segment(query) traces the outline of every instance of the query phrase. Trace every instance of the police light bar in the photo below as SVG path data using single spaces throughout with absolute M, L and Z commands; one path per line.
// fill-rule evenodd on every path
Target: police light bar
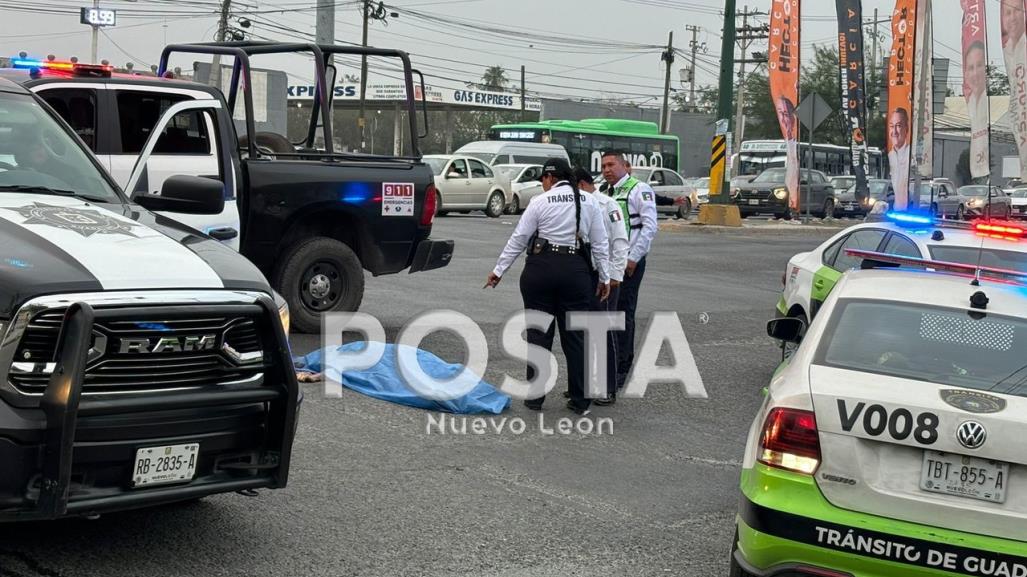
M 1022 238 L 1027 236 L 1027 230 L 1023 227 L 1012 224 L 988 222 L 974 224 L 974 229 L 976 232 L 1003 237 L 1015 237 Z
M 1014 282 L 1020 284 L 1027 284 L 1027 273 L 1021 271 L 968 264 L 917 258 L 857 249 L 846 249 L 846 254 L 863 260 L 862 268 L 876 268 L 882 266 L 903 266 L 932 269 L 941 272 L 947 272 L 997 280 Z
M 936 223 L 932 216 L 911 213 L 899 212 L 886 212 L 886 218 L 901 225 L 915 225 L 930 226 Z
M 91 77 L 110 77 L 113 71 L 113 66 L 101 64 L 85 64 L 66 61 L 47 60 L 45 61 L 32 59 L 14 58 L 11 62 L 12 67 L 18 69 L 41 70 L 46 70 L 59 72 L 70 73 L 76 76 Z

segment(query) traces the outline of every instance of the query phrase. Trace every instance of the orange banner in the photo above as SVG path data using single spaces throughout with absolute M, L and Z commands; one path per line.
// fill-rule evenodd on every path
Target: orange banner
M 799 211 L 799 158 L 798 154 L 799 122 L 796 110 L 798 104 L 799 78 L 800 4 L 799 0 L 773 0 L 770 17 L 768 64 L 770 89 L 783 137 L 787 145 L 786 172 L 786 186 L 788 190 L 790 207 L 795 211 Z
M 910 145 L 914 78 L 913 65 L 914 61 L 917 0 L 897 0 L 892 18 L 892 31 L 893 41 L 889 60 L 887 132 L 889 165 L 894 192 L 894 208 L 899 211 L 907 208 L 911 157 L 912 149 Z

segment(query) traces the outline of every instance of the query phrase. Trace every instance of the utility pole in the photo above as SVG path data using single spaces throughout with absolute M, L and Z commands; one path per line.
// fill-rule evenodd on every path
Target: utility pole
M 700 26 L 686 25 L 685 29 L 693 34 L 690 42 L 691 56 L 689 79 L 690 77 L 689 102 L 693 111 L 696 109 L 695 84 L 696 68 L 696 55 L 699 48 L 699 44 L 697 39 L 697 35 L 701 28 Z M 705 51 L 705 43 L 704 45 L 704 53 Z
M 524 65 L 521 65 L 520 69 L 521 87 L 520 91 L 521 101 L 521 120 L 522 122 L 526 121 L 526 90 L 525 67 Z
M 749 17 L 768 15 L 755 10 L 750 12 L 746 5 L 741 14 L 743 21 L 743 25 L 737 33 L 737 40 L 741 55 L 740 62 L 738 95 L 736 101 L 736 115 L 734 125 L 734 134 L 733 151 L 740 150 L 744 135 L 745 74 L 747 63 L 761 64 L 766 62 L 766 58 L 760 57 L 749 58 L 749 49 L 752 43 L 757 40 L 764 40 L 769 38 L 769 29 L 767 25 L 749 27 Z
M 735 22 L 736 4 L 735 0 L 725 0 L 723 32 L 722 36 L 721 63 L 719 78 L 719 94 L 716 121 L 728 120 L 730 118 L 733 95 L 734 65 L 734 49 L 736 41 L 736 26 Z M 731 204 L 732 200 L 729 194 L 729 178 L 728 171 L 724 170 L 721 179 L 721 185 L 714 190 L 720 190 L 720 194 L 711 194 L 710 202 L 716 204 Z M 716 186 L 711 183 L 711 187 Z
M 217 42 L 224 42 L 228 32 L 228 21 L 230 14 L 231 4 L 231 0 L 222 0 L 221 10 L 219 20 L 216 38 Z M 221 56 L 216 54 L 213 57 L 210 75 L 210 84 L 221 91 L 222 88 L 222 77 Z
M 335 43 L 335 2 L 332 0 L 317 0 L 316 33 L 316 43 L 320 45 L 331 45 Z M 328 54 L 328 62 L 325 64 L 332 64 L 333 56 Z
M 360 133 L 361 151 L 364 151 L 366 147 L 365 126 L 365 112 L 367 65 L 367 55 L 362 53 L 361 58 L 360 89 L 360 102 L 358 120 L 358 126 Z M 368 44 L 368 26 L 370 17 L 371 5 L 371 0 L 363 0 L 362 11 L 362 46 L 366 48 Z
M 95 24 L 93 24 L 91 34 L 91 58 L 90 63 L 98 63 L 98 33 L 99 27 Z M 93 8 L 99 8 L 99 0 L 93 0 Z
M 665 84 L 664 89 L 661 122 L 660 130 L 662 135 L 668 133 L 670 124 L 669 119 L 669 101 L 671 74 L 671 69 L 674 61 L 673 38 L 673 30 L 669 34 L 668 44 L 666 51 L 662 54 L 662 59 L 666 64 Z

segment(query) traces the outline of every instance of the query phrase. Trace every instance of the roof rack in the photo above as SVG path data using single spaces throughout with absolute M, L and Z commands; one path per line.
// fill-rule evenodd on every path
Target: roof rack
M 856 249 L 846 249 L 846 254 L 854 257 L 863 259 L 860 269 L 907 267 L 928 268 L 940 272 L 952 273 L 969 276 L 975 278 L 983 278 L 1027 286 L 1027 273 L 1014 270 L 968 264 L 917 258 Z

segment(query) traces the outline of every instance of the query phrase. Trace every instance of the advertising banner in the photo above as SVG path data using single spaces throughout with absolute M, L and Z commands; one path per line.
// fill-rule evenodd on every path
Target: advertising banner
M 786 185 L 789 195 L 789 205 L 794 211 L 799 211 L 799 159 L 798 152 L 799 122 L 795 111 L 798 103 L 799 79 L 800 0 L 773 0 L 771 8 L 768 53 L 768 62 L 770 91 L 777 114 L 783 138 L 787 146 L 786 173 Z
M 847 127 L 849 134 L 851 161 L 851 172 L 856 178 L 856 200 L 861 203 L 868 193 L 866 170 L 868 155 L 866 139 L 866 110 L 865 87 L 864 46 L 861 0 L 836 0 L 836 6 L 839 30 L 839 63 L 842 109 L 847 119 Z
M 910 142 L 913 98 L 915 37 L 917 8 L 917 0 L 897 0 L 892 17 L 892 46 L 889 58 L 887 129 L 887 144 L 889 164 L 894 193 L 894 209 L 905 210 L 908 203 L 908 191 L 912 151 Z

